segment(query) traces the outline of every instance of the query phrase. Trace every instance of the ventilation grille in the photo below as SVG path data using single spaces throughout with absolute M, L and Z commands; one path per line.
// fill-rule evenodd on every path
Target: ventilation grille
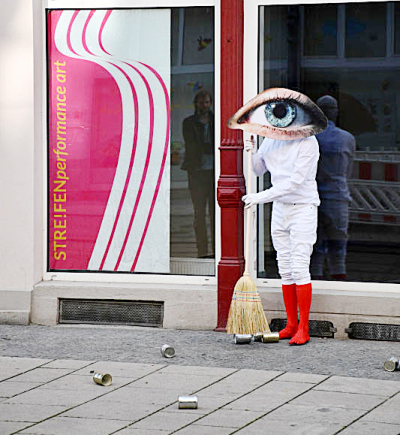
M 102 300 L 88 300 L 66 299 L 61 299 L 59 307 L 59 323 L 66 323 L 108 324 L 118 324 L 144 326 L 158 327 L 162 327 L 163 321 L 163 302 L 124 301 Z
M 327 321 L 313 320 L 309 320 L 309 335 L 315 337 L 334 338 L 334 335 L 337 330 L 334 326 L 332 322 Z M 286 326 L 286 319 L 272 319 L 270 324 L 270 328 L 272 332 L 278 332 Z
M 170 273 L 178 275 L 188 275 L 211 276 L 215 276 L 215 259 L 186 258 L 181 258 L 173 257 L 170 262 Z
M 351 339 L 377 340 L 384 341 L 400 341 L 400 325 L 380 324 L 354 322 L 349 325 L 349 328 L 346 328 L 345 331 Z

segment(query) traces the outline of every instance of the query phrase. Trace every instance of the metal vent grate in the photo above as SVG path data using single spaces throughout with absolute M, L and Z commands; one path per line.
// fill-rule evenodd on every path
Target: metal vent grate
M 335 338 L 334 335 L 337 331 L 332 322 L 327 321 L 313 320 L 309 320 L 309 335 L 315 337 Z M 270 324 L 270 328 L 272 332 L 278 332 L 286 326 L 286 319 L 272 319 Z
M 163 302 L 133 301 L 95 300 L 60 299 L 59 310 L 59 323 L 66 323 L 108 324 L 117 324 L 158 327 L 162 327 L 163 321 Z
M 349 325 L 349 328 L 346 328 L 345 331 L 351 339 L 377 340 L 384 341 L 400 341 L 400 325 L 382 324 L 365 323 L 359 322 L 354 322 Z

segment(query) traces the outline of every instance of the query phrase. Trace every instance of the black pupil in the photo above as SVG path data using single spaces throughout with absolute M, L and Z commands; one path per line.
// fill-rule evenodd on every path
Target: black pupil
M 276 105 L 273 110 L 273 115 L 277 118 L 281 119 L 285 117 L 287 112 L 285 105 L 282 103 L 280 103 Z

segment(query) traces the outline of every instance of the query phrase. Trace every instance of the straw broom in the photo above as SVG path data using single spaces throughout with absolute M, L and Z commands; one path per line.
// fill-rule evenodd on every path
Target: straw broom
M 251 207 L 247 209 L 247 214 L 245 248 L 245 270 L 243 276 L 239 279 L 235 285 L 230 307 L 226 329 L 228 334 L 253 334 L 261 332 L 271 332 L 262 306 L 261 299 L 254 282 L 250 276 L 248 271 L 250 239 Z M 248 192 L 251 192 L 251 150 L 248 150 L 248 176 L 247 178 Z M 251 139 L 253 142 L 253 135 Z

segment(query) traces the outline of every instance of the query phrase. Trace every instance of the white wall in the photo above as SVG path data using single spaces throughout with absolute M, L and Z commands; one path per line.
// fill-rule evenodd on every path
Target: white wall
M 33 265 L 33 227 L 34 223 L 33 198 L 34 181 L 33 176 L 34 127 L 33 118 L 34 113 L 33 90 L 33 33 L 32 4 L 30 0 L 1 1 L 0 4 L 0 165 L 0 322 L 27 323 L 30 307 L 30 293 L 34 284 Z

